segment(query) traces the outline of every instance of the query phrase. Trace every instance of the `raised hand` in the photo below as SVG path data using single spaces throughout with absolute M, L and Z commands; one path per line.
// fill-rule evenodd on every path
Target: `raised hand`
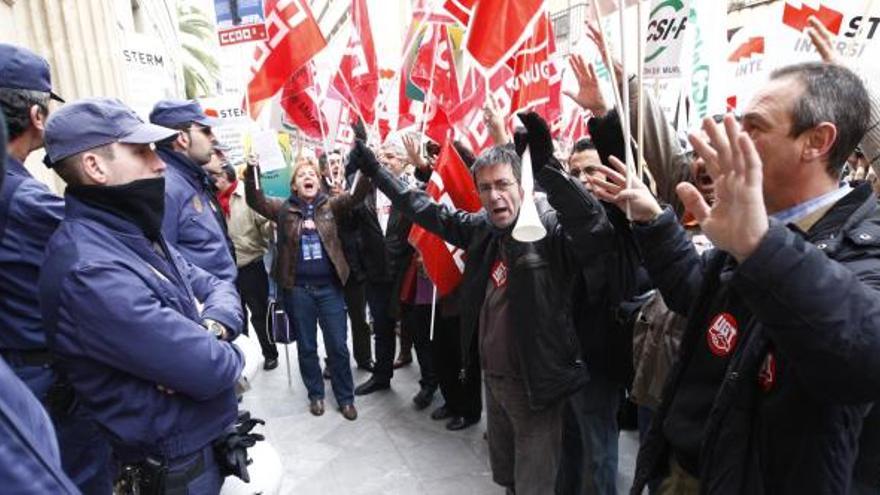
M 732 114 L 727 114 L 722 124 L 716 124 L 711 117 L 704 119 L 702 127 L 708 137 L 708 141 L 693 132 L 688 137 L 695 150 L 704 160 L 715 185 L 715 199 L 711 208 L 691 183 L 679 183 L 676 191 L 687 209 L 692 213 L 706 235 L 716 247 L 731 254 L 740 262 L 752 254 L 768 230 L 769 224 L 762 189 L 762 162 L 750 137 L 742 131 Z
M 615 59 L 613 60 L 609 60 L 608 55 L 610 54 L 610 50 L 606 50 L 606 43 L 601 29 L 593 22 L 587 21 L 586 24 L 587 29 L 586 34 L 589 39 L 594 43 L 600 54 L 606 67 L 610 70 L 613 66 L 613 68 L 618 85 L 622 83 L 624 75 L 623 66 L 621 62 Z
M 824 62 L 835 64 L 839 63 L 838 56 L 832 46 L 833 35 L 816 16 L 810 16 L 808 20 L 809 25 L 806 32 L 814 46 Z
M 640 222 L 648 222 L 654 219 L 662 213 L 662 208 L 648 188 L 642 181 L 633 179 L 628 187 L 626 179 L 626 168 L 625 164 L 612 155 L 609 161 L 613 168 L 602 165 L 594 165 L 595 170 L 604 174 L 604 179 L 594 175 L 587 176 L 592 188 L 592 192 L 601 200 L 614 204 L 622 210 L 626 210 L 628 203 L 632 221 Z
M 356 139 L 354 144 L 349 154 L 349 161 L 355 164 L 357 168 L 370 178 L 376 175 L 381 167 L 381 166 L 371 149 L 366 145 L 364 141 L 360 139 Z
M 537 175 L 544 166 L 551 165 L 559 167 L 553 153 L 554 148 L 551 133 L 547 122 L 535 112 L 527 112 L 517 114 L 527 131 L 526 138 L 531 158 L 533 172 Z
M 563 93 L 584 109 L 588 110 L 595 116 L 603 116 L 609 109 L 600 89 L 598 76 L 597 78 L 593 64 L 587 64 L 582 56 L 578 55 L 573 55 L 569 57 L 569 63 L 578 81 L 578 92 L 576 93 L 566 90 Z
M 504 116 L 494 100 L 490 95 L 487 99 L 483 109 L 483 120 L 488 128 L 493 141 L 496 145 L 500 146 L 510 142 L 510 138 L 507 133 L 504 121 Z
M 419 169 L 427 168 L 428 166 L 421 154 L 419 141 L 414 134 L 407 134 L 402 137 L 403 143 L 407 153 L 410 162 Z

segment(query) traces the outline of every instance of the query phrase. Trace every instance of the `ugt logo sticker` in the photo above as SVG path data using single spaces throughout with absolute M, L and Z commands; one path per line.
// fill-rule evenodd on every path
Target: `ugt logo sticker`
M 726 357 L 731 353 L 736 344 L 738 333 L 738 326 L 735 318 L 730 313 L 720 313 L 710 323 L 707 333 L 707 343 L 712 354 L 721 357 Z

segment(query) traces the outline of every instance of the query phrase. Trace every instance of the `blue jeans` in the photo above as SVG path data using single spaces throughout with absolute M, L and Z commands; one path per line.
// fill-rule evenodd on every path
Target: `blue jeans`
M 317 352 L 317 323 L 320 322 L 330 370 L 332 388 L 338 405 L 341 406 L 353 404 L 353 380 L 349 361 L 350 357 L 347 345 L 347 322 L 343 291 L 341 287 L 334 285 L 312 286 L 308 285 L 302 286 L 297 285 L 291 290 L 284 290 L 284 301 L 285 309 L 297 335 L 297 348 L 300 372 L 310 400 L 324 399 L 324 384 Z
M 620 402 L 620 392 L 622 387 L 600 377 L 593 375 L 583 388 L 571 396 L 566 402 L 563 412 L 563 453 L 556 493 L 561 494 L 585 494 L 616 495 L 615 485 L 618 461 L 618 433 L 617 414 Z

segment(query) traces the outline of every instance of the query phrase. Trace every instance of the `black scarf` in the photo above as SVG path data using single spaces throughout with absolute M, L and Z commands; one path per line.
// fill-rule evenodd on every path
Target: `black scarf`
M 126 184 L 113 186 L 92 185 L 86 186 L 71 186 L 67 188 L 67 192 L 85 203 L 118 216 L 133 223 L 141 228 L 148 239 L 155 241 L 160 237 L 164 210 L 165 177 L 155 178 L 136 180 Z

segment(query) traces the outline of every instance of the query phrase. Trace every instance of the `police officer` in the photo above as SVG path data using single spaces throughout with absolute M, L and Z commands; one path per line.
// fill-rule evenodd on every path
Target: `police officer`
M 223 480 L 211 446 L 237 419 L 237 402 L 234 389 L 243 367 L 243 353 L 231 343 L 243 321 L 236 287 L 191 264 L 163 238 L 161 230 L 165 188 L 164 165 L 151 144 L 175 135 L 176 131 L 142 122 L 132 110 L 116 99 L 96 98 L 71 103 L 54 113 L 46 124 L 46 162 L 66 181 L 66 215 L 48 245 L 38 291 L 51 346 L 60 367 L 66 372 L 83 403 L 111 438 L 115 460 L 121 469 L 122 490 L 149 493 L 158 486 L 171 493 L 218 493 Z
M 41 403 L 0 357 L 0 442 L 4 447 L 0 452 L 0 484 L 6 493 L 26 493 L 30 492 L 74 494 L 79 491 L 62 470 L 59 451 L 53 427 Z M 6 169 L 6 121 L 0 111 L 0 189 L 3 185 Z M 3 239 L 3 227 L 0 223 L 0 239 Z
M 232 244 L 226 232 L 225 220 L 216 202 L 213 183 L 204 167 L 210 163 L 216 141 L 211 129 L 216 123 L 215 119 L 206 116 L 201 107 L 196 101 L 164 100 L 156 104 L 150 114 L 150 120 L 153 124 L 175 129 L 177 133 L 157 144 L 159 156 L 168 166 L 166 177 L 166 205 L 162 229 L 166 240 L 179 250 L 187 260 L 223 280 L 235 283 L 237 272 Z
M 64 469 L 83 492 L 92 493 L 108 492 L 112 483 L 108 469 L 109 447 L 102 438 L 93 422 L 83 416 L 83 411 L 76 407 L 72 390 L 64 377 L 53 368 L 52 357 L 47 348 L 46 337 L 38 301 L 37 284 L 45 246 L 64 214 L 64 204 L 61 198 L 51 193 L 45 184 L 32 177 L 23 164 L 29 154 L 43 146 L 43 131 L 49 112 L 50 100 L 62 101 L 52 90 L 48 62 L 27 49 L 7 44 L 0 44 L 0 103 L 9 135 L 4 186 L 0 191 L 0 231 L 4 232 L 0 247 L 0 353 L 11 368 L 44 404 L 54 421 Z

